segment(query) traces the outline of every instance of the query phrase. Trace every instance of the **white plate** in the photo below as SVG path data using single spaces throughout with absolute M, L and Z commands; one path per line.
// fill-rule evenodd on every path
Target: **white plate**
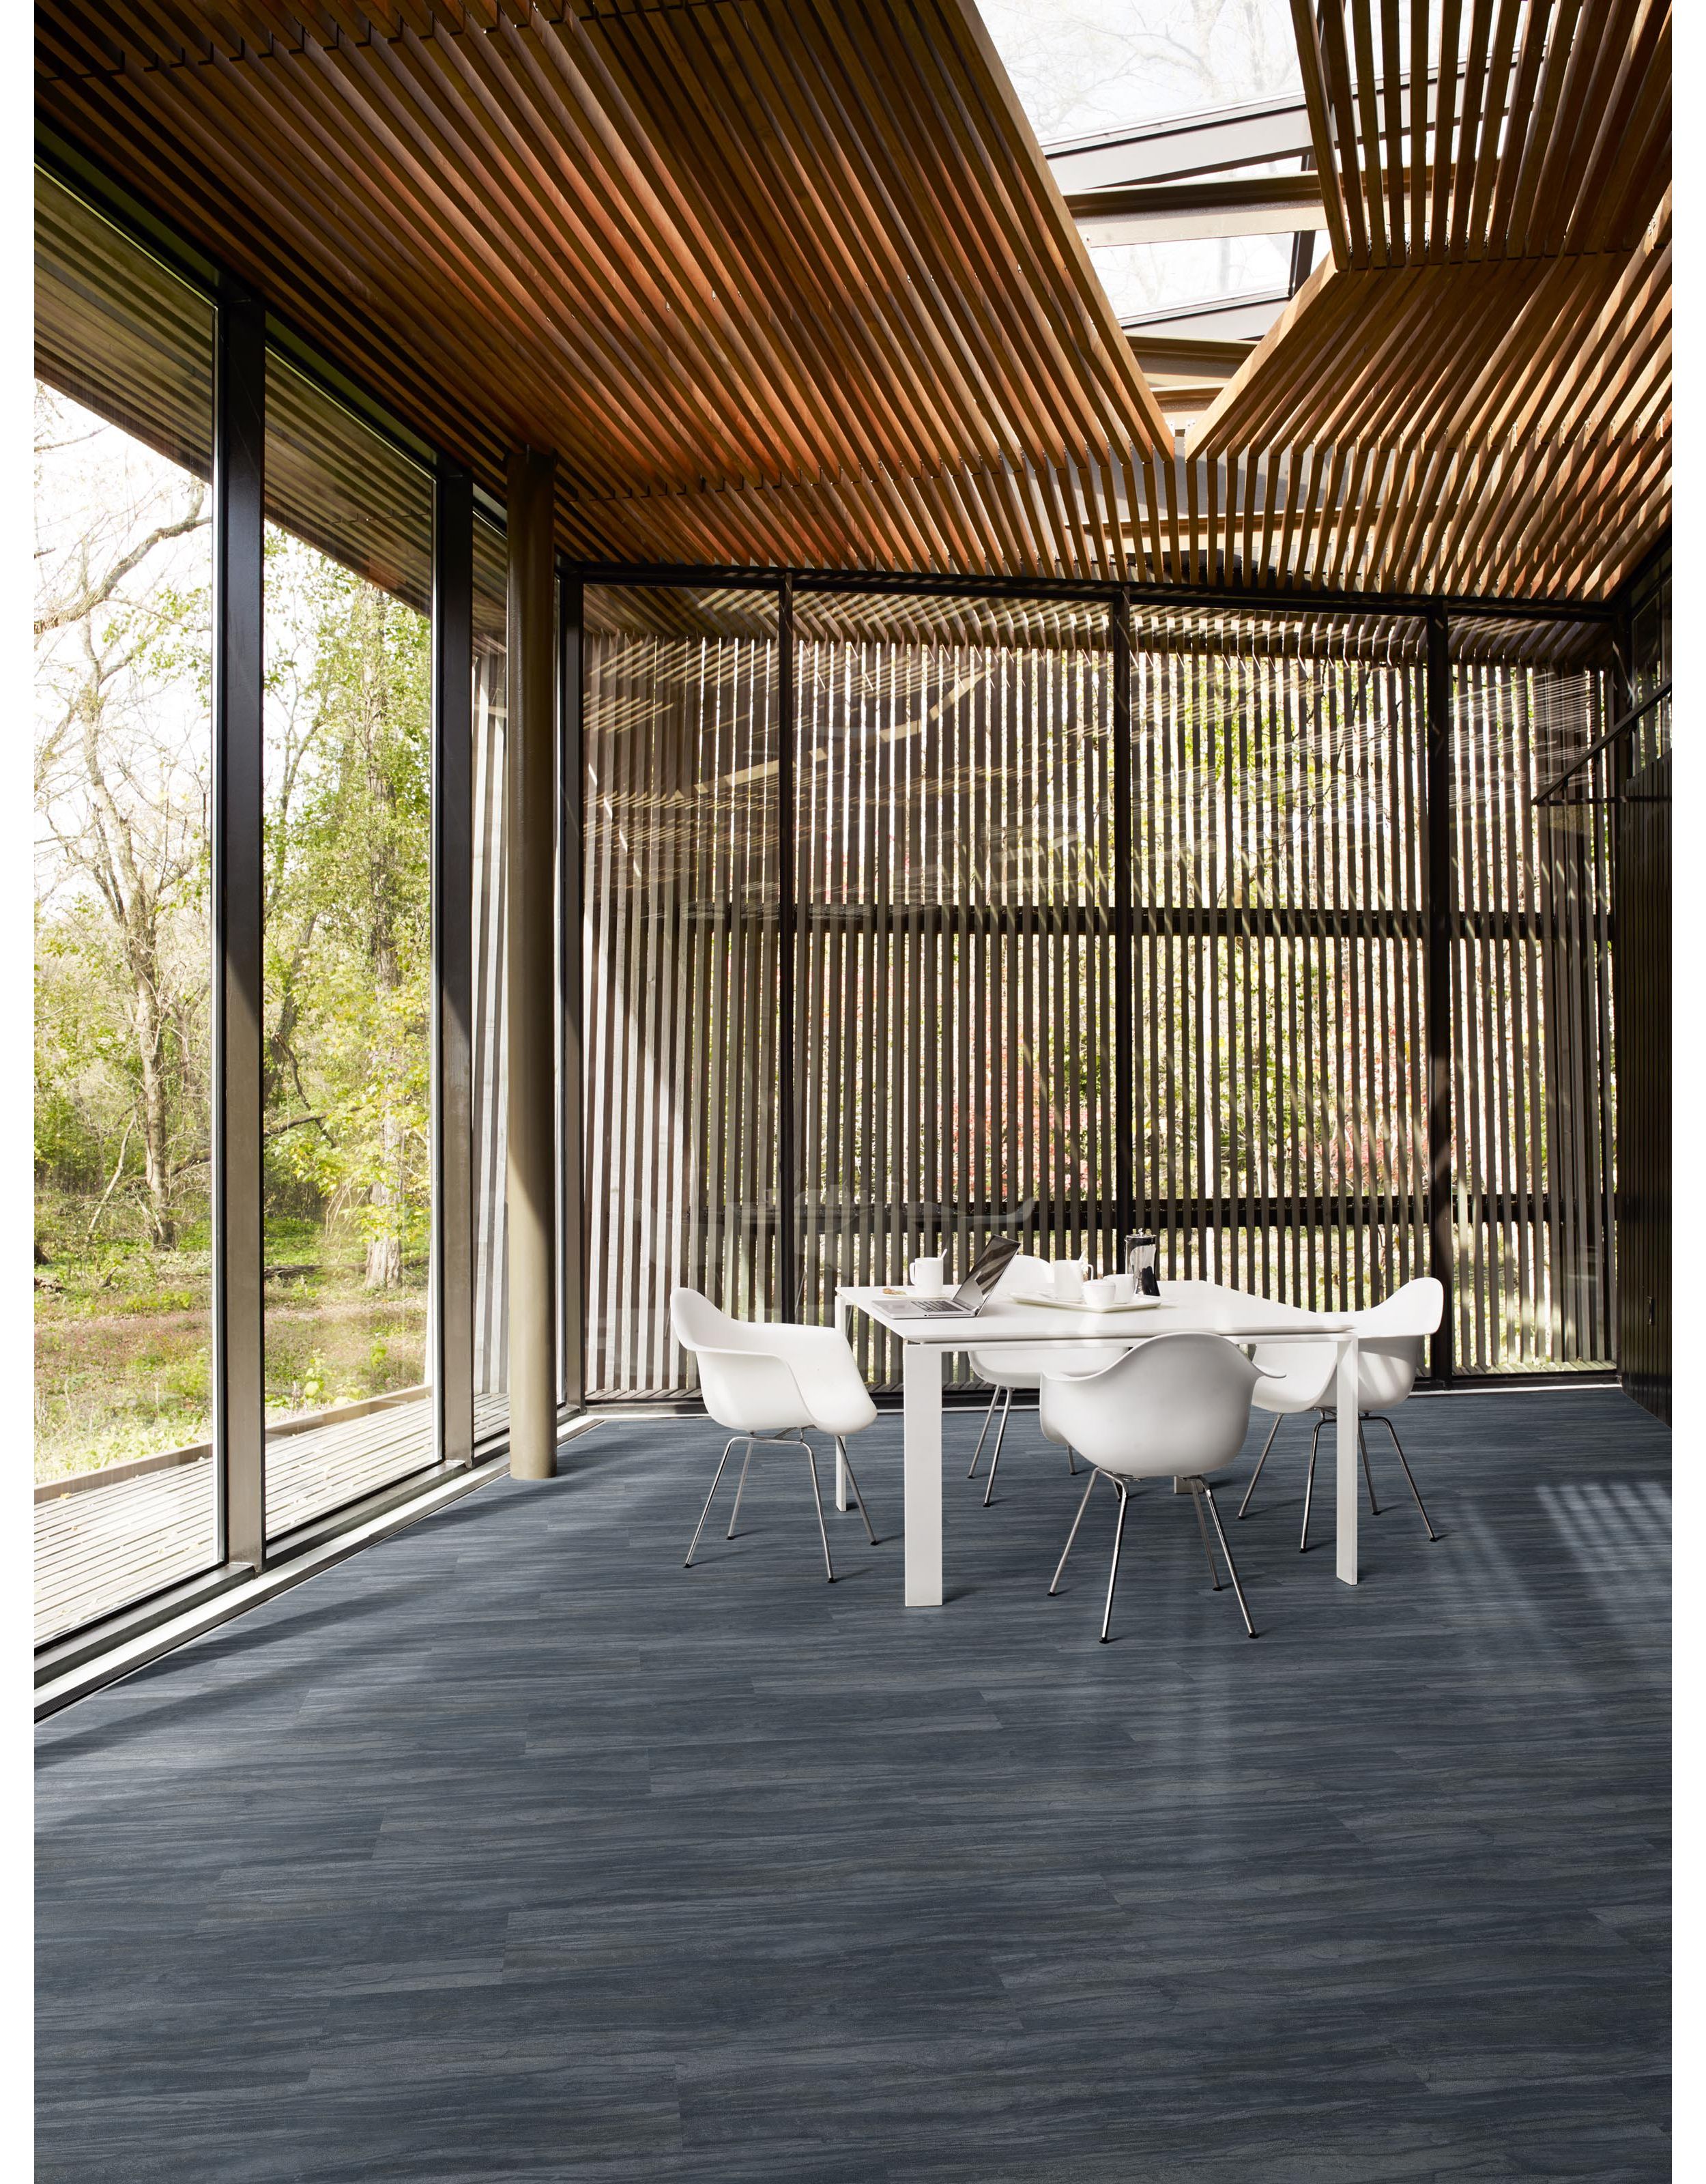
M 1019 1304 L 1063 1310 L 1094 1316 L 1159 1308 L 1163 1300 L 1154 1297 L 1140 1297 L 1130 1302 L 1103 1304 L 1084 1301 L 1070 1302 L 1053 1297 L 1026 1294 L 1014 1296 L 1010 1301 Z

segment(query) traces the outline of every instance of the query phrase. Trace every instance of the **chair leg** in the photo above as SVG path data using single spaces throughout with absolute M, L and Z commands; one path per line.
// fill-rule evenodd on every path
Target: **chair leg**
M 847 1457 L 844 1438 L 836 1436 L 837 1452 L 859 1506 L 860 1513 L 864 1522 L 870 1544 L 874 1546 L 878 1543 L 863 1496 Z
M 1067 1452 L 1069 1475 L 1075 1476 L 1075 1451 L 1069 1443 L 1067 1448 Z
M 809 1462 L 820 1538 L 825 1566 L 827 1583 L 834 1583 L 834 1575 L 824 1522 L 821 1499 L 815 1467 L 814 1452 L 803 1434 L 802 1440 Z
M 1411 1490 L 1422 1517 L 1430 1540 L 1436 1544 L 1438 1536 L 1431 1525 L 1400 1442 L 1389 1417 L 1383 1414 L 1374 1414 L 1381 1417 L 1382 1422 L 1386 1424 Z
M 1361 1418 L 1359 1418 L 1358 1436 L 1362 1463 L 1368 1488 L 1371 1513 L 1377 1518 L 1380 1513 L 1373 1484 L 1368 1450 Z
M 730 1452 L 742 1437 L 736 1436 L 726 1444 L 713 1480 L 710 1490 L 684 1563 L 684 1568 L 691 1567 L 693 1555 L 696 1549 Z M 749 1453 L 751 1445 L 749 1440 L 747 1446 Z
M 1206 1479 L 1202 1481 L 1203 1490 L 1227 1567 L 1236 1596 L 1250 1638 L 1257 1637 L 1248 1611 L 1209 1483 Z
M 1124 1481 L 1116 1479 L 1114 1482 L 1119 1495 L 1119 1509 L 1104 1613 L 1099 1643 L 1109 1643 L 1112 1607 L 1123 1540 L 1123 1532 L 1129 1498 L 1129 1490 Z
M 726 1537 L 731 1540 L 735 1535 L 735 1529 L 753 1443 L 748 1440 L 738 1479 L 735 1500 Z
M 966 1475 L 969 1479 L 975 1475 L 1001 1391 L 998 1386 L 992 1386 L 989 1402 L 971 1464 Z
M 1007 1388 L 987 1479 L 984 1503 L 985 1507 L 989 1507 L 1011 1407 L 1013 1390 L 1010 1385 Z
M 1196 1516 L 1203 1549 L 1209 1568 L 1214 1589 L 1218 1591 L 1221 1587 L 1209 1543 L 1203 1516 L 1199 1480 L 1192 1479 L 1190 1482 Z
M 1245 1516 L 1250 1499 L 1272 1446 L 1282 1418 L 1282 1414 L 1276 1414 L 1256 1467 L 1248 1483 L 1236 1514 L 1240 1520 Z
M 1300 1552 L 1307 1552 L 1309 1527 L 1314 1480 L 1320 1437 L 1325 1420 L 1325 1413 L 1318 1419 L 1313 1434 L 1306 1488 L 1302 1531 L 1300 1538 Z
M 1081 1498 L 1064 1548 L 1048 1591 L 1050 1596 L 1054 1596 L 1084 1513 L 1098 1474 L 1092 1467 L 1084 1495 Z

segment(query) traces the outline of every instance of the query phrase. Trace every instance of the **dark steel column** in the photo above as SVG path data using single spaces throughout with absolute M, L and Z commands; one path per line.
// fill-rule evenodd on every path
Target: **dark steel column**
M 559 580 L 558 615 L 559 717 L 558 806 L 559 933 L 558 1083 L 559 1090 L 560 1390 L 564 1406 L 578 1409 L 585 1401 L 586 1318 L 584 1188 L 583 883 L 584 766 L 583 761 L 583 665 L 584 585 L 566 573 Z
M 777 1310 L 781 1320 L 795 1319 L 802 1307 L 797 1206 L 796 1039 L 797 928 L 795 838 L 795 774 L 796 711 L 792 577 L 785 573 L 781 582 L 778 609 L 778 877 L 780 906 L 778 952 L 777 1082 Z
M 472 482 L 467 471 L 445 460 L 438 467 L 434 500 L 432 813 L 434 1248 L 433 1252 L 433 1337 L 439 1455 L 447 1463 L 470 1463 L 473 1451 L 472 923 Z
M 1115 1206 L 1114 1265 L 1123 1267 L 1124 1237 L 1137 1225 L 1136 1174 L 1136 1064 L 1131 731 L 1131 613 L 1129 596 L 1122 593 L 1110 612 L 1113 688 L 1112 819 L 1115 1112 L 1114 1186 Z
M 520 448 L 510 453 L 508 471 L 508 715 L 506 728 L 507 989 L 508 1332 L 511 1476 L 539 1480 L 553 1475 L 556 1435 L 556 1102 L 554 1088 L 557 1000 L 555 866 L 557 729 L 553 532 L 554 457 Z
M 1444 1285 L 1445 1305 L 1439 1330 L 1432 1340 L 1429 1373 L 1435 1382 L 1449 1382 L 1454 1371 L 1454 1221 L 1452 1150 L 1452 939 L 1453 884 L 1450 790 L 1453 703 L 1448 624 L 1445 613 L 1436 608 L 1428 616 L 1426 672 L 1426 735 L 1425 901 L 1425 1011 L 1427 1043 L 1430 1270 Z
M 264 985 L 262 864 L 264 763 L 264 628 L 263 568 L 265 359 L 264 311 L 258 298 L 232 287 L 220 294 L 216 348 L 213 528 L 213 765 L 212 1212 L 214 1426 L 225 1560 L 262 1568 L 264 1558 L 264 1243 L 262 1201 Z

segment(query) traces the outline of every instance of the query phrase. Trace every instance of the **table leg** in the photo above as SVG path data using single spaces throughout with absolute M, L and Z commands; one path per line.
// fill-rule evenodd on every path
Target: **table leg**
M 1335 1394 L 1336 1415 L 1336 1575 L 1342 1581 L 1354 1585 L 1359 1581 L 1358 1529 L 1359 1504 L 1359 1344 L 1354 1332 L 1340 1339 Z
M 835 1465 L 835 1506 L 838 1511 L 845 1513 L 850 1507 L 847 1465 L 842 1448 L 838 1441 Z M 838 1287 L 835 1296 L 834 1323 L 836 1333 L 845 1340 L 847 1337 L 848 1312 Z
M 908 1606 L 940 1606 L 942 1602 L 942 1351 L 934 1345 L 908 1343 L 903 1348 L 904 1423 L 904 1601 Z

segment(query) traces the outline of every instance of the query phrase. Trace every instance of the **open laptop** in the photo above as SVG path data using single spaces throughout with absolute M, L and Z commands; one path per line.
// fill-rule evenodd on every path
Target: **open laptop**
M 953 1296 L 938 1299 L 914 1299 L 884 1304 L 886 1314 L 892 1318 L 947 1318 L 975 1317 L 987 1303 L 1003 1272 L 1019 1251 L 1019 1243 L 1010 1235 L 992 1237 Z

